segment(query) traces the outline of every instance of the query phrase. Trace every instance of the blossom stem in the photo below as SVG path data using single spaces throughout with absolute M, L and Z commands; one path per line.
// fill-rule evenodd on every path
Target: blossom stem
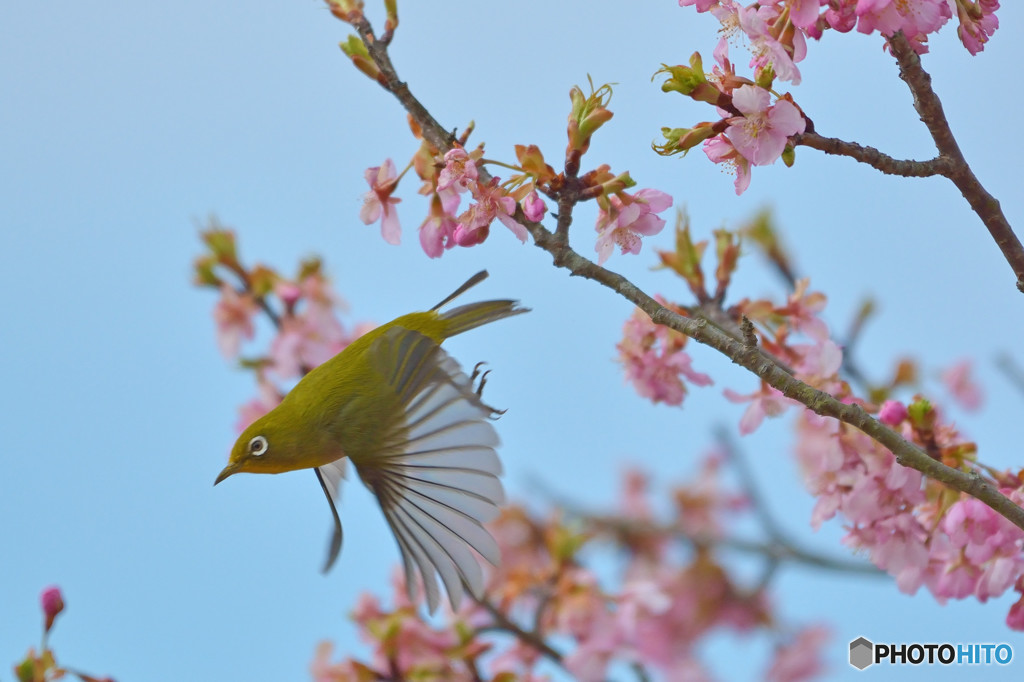
M 508 164 L 498 160 L 483 158 L 476 164 L 481 165 L 493 165 L 509 169 L 521 173 L 525 172 L 523 168 L 514 165 Z

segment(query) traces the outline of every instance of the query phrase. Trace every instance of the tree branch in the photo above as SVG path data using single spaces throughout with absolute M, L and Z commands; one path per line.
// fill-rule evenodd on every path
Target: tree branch
M 518 208 L 514 219 L 526 227 L 537 246 L 550 254 L 556 266 L 569 270 L 570 274 L 592 280 L 612 290 L 642 310 L 656 323 L 678 331 L 718 351 L 788 397 L 801 403 L 817 414 L 836 419 L 858 429 L 891 451 L 901 465 L 910 467 L 939 482 L 979 499 L 1020 528 L 1024 530 L 1024 510 L 1002 494 L 975 472 L 970 473 L 949 467 L 934 459 L 925 451 L 873 418 L 858 405 L 845 403 L 797 379 L 757 348 L 749 348 L 703 318 L 693 319 L 685 317 L 665 307 L 624 277 L 585 258 L 541 224 L 529 221 Z M 451 149 L 452 138 L 400 80 L 387 54 L 386 47 L 377 43 L 366 19 L 361 17 L 355 25 L 379 71 L 385 87 L 392 92 L 422 129 L 424 137 L 444 153 Z M 1019 251 L 1019 285 L 1024 292 L 1024 250 L 1007 224 L 1006 229 Z M 479 170 L 481 182 L 488 182 L 490 175 L 483 168 Z M 931 111 L 939 103 L 932 92 L 933 101 L 924 111 Z M 920 64 L 916 55 L 899 59 Z M 894 52 L 898 51 L 899 45 L 894 42 Z
M 900 76 L 908 85 L 913 96 L 914 106 L 922 121 L 926 125 L 941 156 L 946 162 L 942 174 L 953 182 L 985 225 L 1017 277 L 1017 288 L 1024 293 L 1024 248 L 1005 217 L 998 202 L 981 184 L 966 161 L 957 143 L 944 113 L 939 97 L 932 88 L 930 75 L 923 69 L 920 58 L 901 31 L 890 38 L 889 44 L 899 66 Z
M 825 137 L 812 132 L 807 132 L 791 137 L 793 144 L 807 146 L 831 155 L 847 156 L 857 161 L 868 165 L 885 174 L 907 177 L 927 177 L 946 174 L 952 165 L 942 156 L 926 161 L 900 160 L 889 156 L 872 147 L 845 141 L 835 138 Z

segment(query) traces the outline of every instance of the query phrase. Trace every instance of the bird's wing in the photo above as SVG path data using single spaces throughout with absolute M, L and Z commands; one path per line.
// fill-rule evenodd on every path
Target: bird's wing
M 340 487 L 341 481 L 346 475 L 345 459 L 343 458 L 316 468 L 317 477 L 326 496 L 332 513 L 334 524 L 334 529 L 326 560 L 322 572 L 328 572 L 341 552 L 343 533 L 340 518 L 337 511 L 337 505 L 340 499 Z
M 471 380 L 438 344 L 420 333 L 399 327 L 388 330 L 367 353 L 371 364 L 391 386 L 400 407 L 379 423 L 382 446 L 377 452 L 351 458 L 362 480 L 373 491 L 398 542 L 405 570 L 407 587 L 412 597 L 416 568 L 421 576 L 430 612 L 434 611 L 440 599 L 435 574 L 441 577 L 453 608 L 458 608 L 465 587 L 476 597 L 483 591 L 483 573 L 471 548 L 495 565 L 499 559 L 498 545 L 481 523 L 495 519 L 505 494 L 499 480 L 501 465 L 494 448 L 500 441 L 490 421 L 492 412 L 474 393 Z

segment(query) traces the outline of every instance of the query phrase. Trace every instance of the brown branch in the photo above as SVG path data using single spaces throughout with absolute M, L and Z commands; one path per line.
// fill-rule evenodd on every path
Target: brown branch
M 703 318 L 687 318 L 665 307 L 620 274 L 600 266 L 576 252 L 564 241 L 540 224 L 529 221 L 518 208 L 514 218 L 528 229 L 537 246 L 551 254 L 555 266 L 569 270 L 570 274 L 592 280 L 612 290 L 642 310 L 656 323 L 678 331 L 718 351 L 754 374 L 789 398 L 801 403 L 817 414 L 834 418 L 858 429 L 891 451 L 901 465 L 910 467 L 939 482 L 979 499 L 1020 528 L 1024 530 L 1024 510 L 975 473 L 969 473 L 949 467 L 932 458 L 922 449 L 872 417 L 858 405 L 845 403 L 797 379 L 759 349 L 746 346 Z M 386 85 L 420 126 L 425 137 L 443 153 L 451 148 L 451 137 L 399 79 L 384 47 L 375 42 L 370 24 L 361 18 L 357 28 Z M 1024 292 L 1024 251 L 1010 230 L 1021 256 L 1020 281 Z M 490 175 L 480 168 L 480 181 L 487 182 Z
M 493 629 L 509 633 L 513 635 L 559 665 L 564 667 L 562 654 L 549 645 L 539 633 L 525 630 L 512 620 L 485 597 L 479 598 L 472 598 L 487 611 L 494 620 L 494 625 L 489 627 L 481 628 L 481 630 Z
M 847 156 L 857 161 L 868 165 L 886 174 L 908 177 L 927 177 L 946 174 L 951 166 L 947 159 L 940 156 L 927 161 L 903 160 L 893 158 L 872 147 L 845 141 L 835 138 L 825 137 L 812 132 L 807 132 L 790 138 L 794 145 L 807 146 L 831 155 Z
M 1003 213 L 999 203 L 981 184 L 965 159 L 957 143 L 944 113 L 939 97 L 932 88 L 930 75 L 923 69 L 920 58 L 901 31 L 890 38 L 889 44 L 899 66 L 900 76 L 908 85 L 913 96 L 914 106 L 922 121 L 926 125 L 941 156 L 948 163 L 942 174 L 953 182 L 985 225 L 1017 277 L 1017 288 L 1024 293 L 1024 248 Z

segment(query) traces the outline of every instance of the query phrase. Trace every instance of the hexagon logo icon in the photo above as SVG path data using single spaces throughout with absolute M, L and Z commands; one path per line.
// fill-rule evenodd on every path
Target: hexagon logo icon
M 850 642 L 849 663 L 859 670 L 864 670 L 873 663 L 873 643 L 862 636 Z

